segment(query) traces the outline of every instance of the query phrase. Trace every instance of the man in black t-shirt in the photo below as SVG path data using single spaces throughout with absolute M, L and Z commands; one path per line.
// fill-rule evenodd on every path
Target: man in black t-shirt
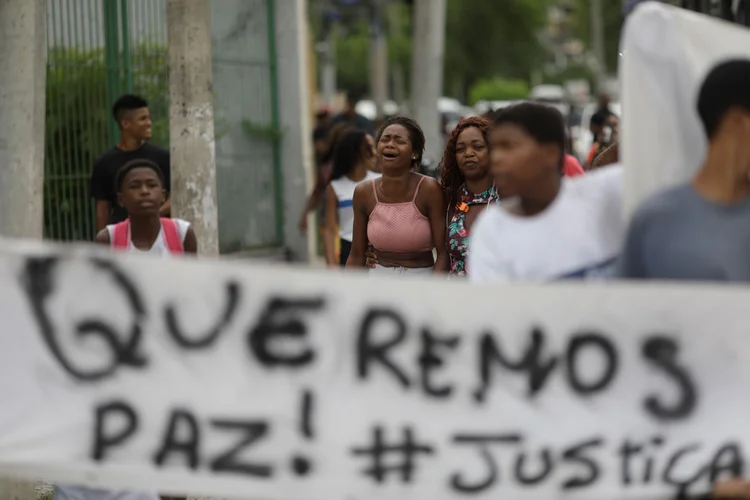
M 94 164 L 91 180 L 91 195 L 96 201 L 96 231 L 101 231 L 106 225 L 121 222 L 127 218 L 127 212 L 118 204 L 115 183 L 116 172 L 126 163 L 135 159 L 148 159 L 158 164 L 162 171 L 165 182 L 165 190 L 170 191 L 170 154 L 168 150 L 152 145 L 147 142 L 152 136 L 152 125 L 147 102 L 136 95 L 124 95 L 115 102 L 112 110 L 113 116 L 120 129 L 120 140 L 116 146 L 99 157 Z M 161 210 L 162 216 L 169 216 L 171 204 L 168 198 Z

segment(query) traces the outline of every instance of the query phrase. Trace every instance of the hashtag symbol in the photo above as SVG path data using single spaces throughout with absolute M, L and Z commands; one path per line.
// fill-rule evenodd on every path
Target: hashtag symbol
M 394 473 L 400 473 L 402 482 L 407 483 L 411 482 L 415 469 L 415 459 L 418 454 L 429 455 L 435 453 L 430 445 L 417 444 L 411 428 L 404 428 L 402 441 L 398 444 L 386 445 L 384 438 L 384 431 L 382 427 L 376 426 L 373 433 L 373 442 L 370 447 L 356 448 L 352 450 L 352 455 L 371 457 L 373 465 L 361 471 L 363 475 L 370 476 L 378 483 L 383 483 L 386 477 Z M 395 458 L 388 466 L 384 462 L 385 455 Z

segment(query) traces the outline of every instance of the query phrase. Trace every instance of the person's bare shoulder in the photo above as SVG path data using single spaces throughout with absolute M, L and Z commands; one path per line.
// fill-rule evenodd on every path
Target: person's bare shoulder
M 108 230 L 105 228 L 98 232 L 95 238 L 95 243 L 100 244 L 109 245 L 110 243 L 110 238 Z
M 435 178 L 428 176 L 417 174 L 424 178 L 420 187 L 420 191 L 430 196 L 439 194 L 442 195 L 442 188 L 439 183 Z
M 375 182 L 377 182 L 377 179 L 370 181 L 362 182 L 355 187 L 353 198 L 357 203 L 360 207 L 364 207 L 369 209 L 374 203 L 373 187 Z

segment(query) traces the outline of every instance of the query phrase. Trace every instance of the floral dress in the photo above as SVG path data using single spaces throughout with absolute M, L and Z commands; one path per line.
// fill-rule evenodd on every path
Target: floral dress
M 466 277 L 465 264 L 469 245 L 470 235 L 465 223 L 470 205 L 487 205 L 499 202 L 494 186 L 483 192 L 475 195 L 468 192 L 465 186 L 462 186 L 455 209 L 448 211 L 448 216 L 446 238 L 446 246 L 450 260 L 450 267 L 449 276 L 454 277 Z

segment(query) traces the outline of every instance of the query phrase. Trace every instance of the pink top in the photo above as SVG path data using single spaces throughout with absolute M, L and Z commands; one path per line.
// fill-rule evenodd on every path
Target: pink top
M 585 173 L 582 167 L 576 158 L 571 155 L 566 154 L 564 158 L 563 171 L 564 176 L 569 177 L 573 177 L 581 175 Z
M 368 241 L 379 251 L 395 253 L 411 253 L 432 251 L 434 245 L 432 235 L 431 228 L 428 218 L 420 212 L 415 202 L 418 194 L 419 188 L 425 177 L 421 177 L 412 200 L 408 202 L 394 203 L 382 203 L 378 200 L 374 179 L 372 186 L 375 197 L 376 204 L 369 217 L 367 229 Z

